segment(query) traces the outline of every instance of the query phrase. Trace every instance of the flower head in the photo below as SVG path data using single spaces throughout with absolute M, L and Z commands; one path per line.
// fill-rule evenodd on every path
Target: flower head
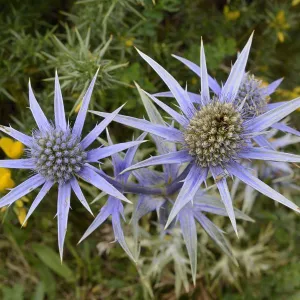
M 296 109 L 300 107 L 300 97 L 279 105 L 257 116 L 250 118 L 243 118 L 243 103 L 236 105 L 236 98 L 245 74 L 245 69 L 252 40 L 252 35 L 232 68 L 228 78 L 221 88 L 207 73 L 203 44 L 201 42 L 200 61 L 201 92 L 200 97 L 191 97 L 168 72 L 152 59 L 140 51 L 139 53 L 159 75 L 166 84 L 179 105 L 180 112 L 173 109 L 152 95 L 146 94 L 179 124 L 179 129 L 158 125 L 147 121 L 119 115 L 113 120 L 120 123 L 140 129 L 161 137 L 166 140 L 179 144 L 180 150 L 147 159 L 134 165 L 126 170 L 127 171 L 152 165 L 184 163 L 188 163 L 188 172 L 169 216 L 166 227 L 171 223 L 183 207 L 192 200 L 202 184 L 211 172 L 219 191 L 223 202 L 234 229 L 237 233 L 235 215 L 227 183 L 227 175 L 238 177 L 243 182 L 264 194 L 294 210 L 299 212 L 298 206 L 251 174 L 240 162 L 244 159 L 252 159 L 291 162 L 300 162 L 300 156 L 287 153 L 278 152 L 268 147 L 260 146 L 268 144 L 264 139 L 265 130 L 274 125 Z M 203 122 L 196 116 L 203 115 L 202 111 L 209 111 L 204 125 L 201 123 L 203 135 L 202 145 L 198 146 L 194 136 L 191 142 L 185 142 L 191 138 L 186 134 L 192 126 L 195 135 L 201 136 L 201 132 L 195 129 L 194 122 Z M 211 145 L 219 147 L 225 151 L 225 155 L 214 157 L 214 150 L 210 149 Z M 216 118 L 213 107 L 217 109 L 226 107 L 227 113 L 220 118 Z M 206 141 L 207 131 L 204 135 L 206 127 L 214 130 L 208 134 L 211 142 Z M 211 98 L 209 86 L 216 92 Z M 107 114 L 94 112 L 106 118 Z M 230 132 L 235 136 L 235 140 L 231 140 Z M 204 164 L 198 164 L 202 159 L 206 160 Z M 209 149 L 206 155 L 205 148 L 208 144 Z M 257 141 L 258 147 L 254 145 L 253 141 Z M 219 144 L 214 142 L 220 140 Z
M 151 212 L 156 211 L 158 216 L 159 224 L 163 227 L 166 225 L 168 214 L 173 206 L 179 191 L 183 185 L 182 181 L 188 172 L 188 168 L 183 170 L 181 164 L 163 164 L 161 172 L 144 168 L 134 170 L 132 174 L 139 182 L 140 189 L 131 187 L 131 192 L 138 194 L 138 199 L 132 219 L 133 226 L 136 245 L 136 256 L 138 256 L 138 223 L 141 217 Z M 193 280 L 195 283 L 197 270 L 197 234 L 196 223 L 199 223 L 206 232 L 223 251 L 235 260 L 221 229 L 220 229 L 204 215 L 207 213 L 224 216 L 228 216 L 225 208 L 222 202 L 218 198 L 209 196 L 203 191 L 199 190 L 193 198 L 193 205 L 189 202 L 178 214 L 176 220 L 166 231 L 162 231 L 161 235 L 165 237 L 166 233 L 174 235 L 174 227 L 179 223 L 182 234 L 189 256 Z M 153 123 L 158 124 L 167 128 L 166 124 L 159 112 L 153 104 L 140 88 L 137 84 L 138 90 L 147 112 L 150 119 Z M 175 143 L 168 143 L 158 136 L 151 135 L 156 146 L 158 154 L 162 155 L 171 153 L 177 149 Z M 115 157 L 113 164 L 118 172 L 121 172 L 119 176 L 129 176 L 130 172 L 123 173 L 124 170 L 132 165 L 133 161 L 132 155 L 131 161 L 126 160 L 126 165 L 121 158 Z M 235 211 L 237 217 L 248 221 L 253 221 L 238 210 Z M 124 159 L 125 160 L 129 152 L 132 152 L 134 148 L 130 148 Z
M 190 155 L 194 156 L 196 161 L 201 167 L 216 166 L 226 163 L 236 156 L 237 152 L 244 146 L 245 142 L 243 135 L 243 120 L 240 112 L 236 110 L 232 103 L 221 103 L 218 101 L 212 101 L 212 102 L 203 107 L 201 110 L 197 111 L 191 120 L 184 133 L 184 140 Z
M 31 158 L 34 160 L 36 171 L 45 178 L 54 182 L 64 183 L 71 179 L 75 173 L 80 172 L 86 161 L 87 157 L 87 152 L 82 147 L 80 143 L 80 139 L 72 134 L 72 132 L 68 129 L 64 131 L 53 127 L 46 132 L 37 131 L 33 133 L 33 141 L 30 153 Z
M 30 108 L 38 128 L 33 130 L 32 137 L 24 134 L 10 127 L 0 126 L 0 130 L 23 143 L 27 148 L 28 158 L 12 160 L 0 160 L 0 167 L 11 168 L 30 169 L 36 174 L 13 189 L 0 200 L 0 207 L 10 205 L 33 190 L 41 186 L 42 187 L 32 204 L 24 221 L 25 223 L 47 193 L 55 183 L 58 183 L 57 217 L 58 223 L 58 242 L 61 259 L 63 255 L 63 248 L 67 227 L 71 190 L 72 189 L 80 201 L 87 210 L 92 213 L 77 181 L 77 176 L 88 182 L 112 196 L 118 199 L 129 202 L 125 196 L 96 172 L 90 164 L 98 161 L 125 149 L 138 145 L 141 141 L 122 143 L 105 147 L 101 146 L 95 149 L 89 150 L 87 149 L 105 129 L 122 108 L 119 108 L 106 118 L 82 139 L 81 135 L 93 89 L 97 77 L 98 71 L 92 81 L 84 97 L 73 128 L 70 128 L 66 121 L 62 96 L 57 73 L 55 77 L 54 109 L 55 113 L 55 119 L 53 124 L 46 118 L 35 97 L 29 81 L 29 98 Z
M 245 74 L 237 94 L 235 102 L 237 103 L 241 103 L 245 102 L 243 106 L 243 112 L 248 115 L 245 117 L 251 118 L 259 115 L 264 112 L 265 112 L 267 104 L 268 97 L 264 91 L 262 87 L 262 82 L 253 75 Z

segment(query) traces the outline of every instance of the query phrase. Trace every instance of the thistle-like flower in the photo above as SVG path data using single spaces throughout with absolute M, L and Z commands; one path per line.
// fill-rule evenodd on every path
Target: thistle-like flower
M 46 118 L 35 97 L 29 81 L 29 100 L 30 108 L 37 125 L 38 129 L 33 130 L 31 137 L 10 127 L 0 126 L 0 130 L 23 143 L 27 148 L 28 158 L 24 159 L 6 160 L 0 160 L 0 167 L 7 168 L 28 169 L 32 170 L 35 174 L 24 182 L 13 189 L 0 200 L 0 207 L 10 205 L 20 198 L 29 193 L 40 186 L 43 186 L 31 205 L 24 223 L 25 223 L 47 193 L 56 182 L 58 185 L 57 213 L 58 229 L 58 243 L 61 260 L 63 256 L 63 248 L 67 227 L 68 216 L 70 207 L 71 188 L 84 207 L 91 213 L 92 213 L 77 181 L 76 176 L 77 176 L 114 197 L 123 201 L 130 202 L 124 195 L 108 182 L 100 175 L 94 171 L 90 163 L 94 163 L 113 154 L 123 150 L 140 144 L 140 141 L 130 142 L 113 145 L 106 147 L 100 146 L 98 149 L 86 150 L 98 137 L 123 107 L 119 108 L 107 117 L 90 132 L 85 138 L 81 139 L 81 135 L 93 89 L 99 71 L 97 71 L 83 99 L 82 105 L 72 129 L 66 121 L 62 96 L 57 73 L 55 77 L 54 109 L 55 113 L 55 121 L 53 124 Z
M 252 144 L 252 140 L 259 136 L 263 135 L 265 130 L 282 119 L 295 110 L 300 107 L 300 97 L 290 101 L 249 119 L 244 117 L 243 110 L 243 104 L 237 105 L 235 100 L 245 74 L 245 69 L 252 40 L 252 35 L 232 68 L 229 77 L 219 93 L 211 97 L 209 91 L 209 78 L 207 72 L 203 43 L 201 42 L 200 60 L 201 64 L 201 96 L 195 104 L 191 99 L 188 94 L 169 73 L 151 58 L 139 51 L 139 53 L 159 75 L 168 87 L 179 105 L 181 113 L 179 113 L 152 95 L 147 94 L 154 102 L 164 110 L 180 125 L 180 129 L 153 124 L 147 121 L 126 116 L 118 115 L 114 121 L 143 130 L 161 137 L 168 141 L 179 143 L 181 150 L 149 158 L 130 167 L 126 171 L 154 165 L 169 164 L 179 164 L 188 163 L 189 171 L 168 218 L 166 228 L 186 204 L 193 200 L 194 196 L 208 176 L 208 172 L 210 171 L 218 188 L 235 232 L 237 233 L 236 221 L 233 206 L 226 179 L 227 175 L 238 177 L 243 182 L 269 197 L 298 212 L 298 206 L 254 176 L 242 165 L 241 160 L 246 159 L 252 159 L 291 162 L 300 162 L 300 156 L 287 153 L 278 152 L 268 148 L 257 147 Z M 108 117 L 105 113 L 93 112 L 103 117 Z
M 132 165 L 135 152 L 138 147 L 132 147 L 127 152 L 123 159 L 118 154 L 112 155 L 115 174 L 115 179 L 120 183 L 119 187 L 116 183 L 110 182 L 123 191 L 129 191 L 138 195 L 138 201 L 132 219 L 136 244 L 137 247 L 138 229 L 138 221 L 145 215 L 153 211 L 157 211 L 159 222 L 163 227 L 166 224 L 168 213 L 174 202 L 183 183 L 181 181 L 186 175 L 187 169 L 183 171 L 180 164 L 167 164 L 162 166 L 162 172 L 151 170 L 144 168 L 132 171 L 132 175 L 139 181 L 138 186 L 128 185 L 127 181 L 130 172 L 119 174 Z M 202 191 L 198 191 L 193 200 L 194 206 L 189 203 L 178 213 L 176 220 L 179 222 L 183 237 L 189 256 L 193 280 L 195 283 L 197 268 L 197 235 L 196 222 L 198 222 L 207 233 L 222 250 L 234 260 L 228 244 L 222 232 L 204 213 L 209 213 L 224 216 L 228 216 L 225 208 L 222 202 L 215 197 L 210 197 Z M 123 207 L 120 200 L 109 197 L 106 204 L 87 231 L 82 239 L 86 237 L 94 230 L 111 214 L 113 224 L 119 219 L 115 216 L 123 213 Z M 161 115 L 151 101 L 137 85 L 137 87 L 149 117 L 152 122 L 168 128 Z M 162 138 L 152 135 L 158 154 L 166 154 L 176 151 L 176 145 L 173 143 L 165 143 Z M 119 232 L 119 238 L 115 232 L 116 239 L 127 253 L 132 257 L 125 243 L 124 238 Z M 238 210 L 235 210 L 237 218 L 252 221 L 251 219 Z M 109 212 L 105 207 L 114 205 L 118 200 L 120 212 L 116 209 Z M 142 139 L 146 136 L 142 134 L 138 139 Z M 138 248 L 134 256 L 138 257 Z M 114 227 L 120 228 L 120 226 L 114 225 Z M 172 230 L 167 231 L 172 234 Z M 166 234 L 163 230 L 162 235 Z

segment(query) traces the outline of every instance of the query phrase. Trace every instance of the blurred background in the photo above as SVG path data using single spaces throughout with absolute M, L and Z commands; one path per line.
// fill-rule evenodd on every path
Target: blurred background
M 76 115 L 85 89 L 99 66 L 100 70 L 90 108 L 110 112 L 127 101 L 122 114 L 143 117 L 145 111 L 134 86 L 134 80 L 148 92 L 166 91 L 162 81 L 139 56 L 134 47 L 139 48 L 164 66 L 184 86 L 187 81 L 189 90 L 199 92 L 199 79 L 170 54 L 177 54 L 199 64 L 200 37 L 204 39 L 209 73 L 220 81 L 226 79 L 232 62 L 254 29 L 254 39 L 247 69 L 265 83 L 285 77 L 271 101 L 285 101 L 300 96 L 300 0 L 268 1 L 134 0 L 43 0 L 0 0 L 0 122 L 30 134 L 34 121 L 28 108 L 28 80 L 30 79 L 38 100 L 49 119 L 53 114 L 54 71 L 58 70 L 67 112 L 71 123 Z M 56 208 L 56 193 L 55 188 L 45 199 L 22 230 L 20 225 L 35 195 L 31 194 L 21 199 L 9 209 L 1 209 L 0 217 L 0 299 L 161 299 L 271 299 L 300 299 L 300 220 L 295 213 L 259 196 L 250 214 L 257 223 L 241 224 L 239 241 L 231 231 L 228 221 L 221 218 L 213 220 L 225 230 L 240 264 L 239 269 L 199 230 L 198 280 L 195 288 L 191 282 L 186 251 L 176 234 L 161 241 L 153 227 L 155 215 L 142 219 L 142 259 L 136 267 L 126 256 L 118 244 L 114 244 L 111 223 L 107 222 L 79 246 L 75 246 L 93 218 L 76 201 L 72 202 L 65 248 L 64 263 L 60 263 L 57 249 Z M 5 188 L 20 184 L 28 174 L 24 171 L 0 169 L 0 194 L 5 194 Z M 17 157 L 23 150 L 22 145 L 6 141 L 0 135 L 0 159 Z M 113 123 L 109 128 L 114 140 L 120 142 L 130 140 L 134 131 Z M 176 260 L 164 255 L 171 244 L 175 245 L 182 260 Z M 99 195 L 98 190 L 82 185 L 90 202 Z M 300 112 L 295 112 L 290 122 L 300 131 Z M 100 119 L 91 115 L 85 127 L 87 133 Z M 286 191 L 294 202 L 300 204 L 300 194 Z M 130 244 L 132 230 L 127 223 L 124 230 Z M 300 153 L 300 144 L 287 148 L 294 153 Z M 93 205 L 94 213 L 102 207 L 102 199 Z M 130 208 L 127 213 L 130 220 Z

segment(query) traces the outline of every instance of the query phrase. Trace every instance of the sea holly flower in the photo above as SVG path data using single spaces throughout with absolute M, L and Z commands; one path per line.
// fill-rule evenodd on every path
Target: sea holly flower
M 27 148 L 28 158 L 11 160 L 0 160 L 0 167 L 7 168 L 28 169 L 35 173 L 34 175 L 13 189 L 0 200 L 0 207 L 10 205 L 33 190 L 41 186 L 42 187 L 32 204 L 24 221 L 24 224 L 54 184 L 58 184 L 57 214 L 58 230 L 58 243 L 61 260 L 63 255 L 63 248 L 67 227 L 68 216 L 70 207 L 71 188 L 79 200 L 88 211 L 92 213 L 78 183 L 76 176 L 77 176 L 112 196 L 124 201 L 130 202 L 126 197 L 100 175 L 94 171 L 90 163 L 94 163 L 113 154 L 123 150 L 140 144 L 140 141 L 122 143 L 105 147 L 101 146 L 91 150 L 87 150 L 88 148 L 105 129 L 122 108 L 120 107 L 107 117 L 82 139 L 81 135 L 93 89 L 98 73 L 97 71 L 84 97 L 73 128 L 70 127 L 66 120 L 62 95 L 57 73 L 55 76 L 55 85 L 54 102 L 55 120 L 52 124 L 46 117 L 38 103 L 33 93 L 31 86 L 29 81 L 29 100 L 30 108 L 38 128 L 33 131 L 31 136 L 22 133 L 10 127 L 0 126 L 0 130 L 23 143 Z
M 149 190 L 161 187 L 161 193 L 157 193 L 138 194 L 138 201 L 132 219 L 136 244 L 137 246 L 138 230 L 138 222 L 140 218 L 149 213 L 155 211 L 157 212 L 159 223 L 164 227 L 167 221 L 168 213 L 173 205 L 179 191 L 183 184 L 181 181 L 186 175 L 188 169 L 182 169 L 180 164 L 166 164 L 162 166 L 162 172 L 157 171 L 144 168 L 132 171 L 132 173 L 136 178 L 141 186 Z M 204 191 L 199 190 L 193 198 L 193 205 L 188 202 L 178 214 L 176 220 L 180 225 L 181 230 L 188 253 L 192 272 L 192 277 L 195 284 L 197 269 L 197 235 L 196 222 L 200 224 L 207 233 L 221 249 L 235 261 L 222 231 L 204 214 L 207 213 L 224 216 L 228 216 L 225 208 L 222 202 L 218 198 L 207 195 Z M 151 122 L 167 127 L 167 126 L 157 109 L 141 89 L 137 86 L 138 90 Z M 173 143 L 165 143 L 162 138 L 152 135 L 158 154 L 167 154 L 176 151 L 176 145 Z M 238 210 L 235 210 L 237 218 L 252 221 L 251 219 Z M 161 232 L 164 236 L 166 232 L 173 233 L 172 227 L 176 226 L 174 221 L 173 226 L 169 226 L 168 230 Z M 138 255 L 138 249 L 135 254 Z M 130 172 L 122 174 L 124 175 Z
M 96 229 L 110 216 L 112 217 L 112 222 L 115 238 L 130 258 L 134 261 L 135 260 L 125 240 L 125 239 L 121 223 L 121 216 L 125 222 L 124 209 L 121 200 L 116 197 L 109 195 L 106 204 L 102 207 L 100 212 L 86 231 L 83 236 L 80 240 L 79 243 L 89 236 Z M 120 174 L 123 170 L 131 166 L 134 157 L 139 145 L 137 142 L 136 146 L 132 147 L 128 149 L 124 157 L 117 153 L 111 155 L 112 159 L 112 164 L 115 176 L 115 180 L 111 181 L 107 175 L 103 174 L 103 171 L 95 168 L 93 168 L 97 174 L 104 176 L 114 184 L 118 186 L 120 190 L 125 186 L 128 180 L 130 173 Z M 136 140 L 139 142 L 144 140 L 146 134 L 144 133 Z M 107 134 L 109 145 L 112 146 L 113 144 L 108 132 L 107 130 Z M 131 185 L 131 191 L 135 191 L 133 185 Z M 125 188 L 121 192 L 125 192 Z M 120 183 L 119 185 L 115 183 Z
M 211 96 L 209 90 L 208 78 L 204 50 L 202 41 L 200 54 L 201 66 L 201 98 L 195 103 L 190 99 L 189 95 L 169 73 L 151 58 L 139 51 L 139 53 L 159 75 L 171 91 L 179 106 L 180 113 L 159 100 L 155 96 L 148 94 L 151 99 L 167 113 L 179 124 L 180 128 L 167 127 L 127 116 L 118 115 L 114 121 L 143 130 L 180 145 L 180 150 L 150 158 L 132 166 L 125 171 L 156 165 L 169 164 L 179 164 L 188 163 L 189 171 L 168 218 L 166 226 L 167 228 L 183 207 L 193 199 L 196 193 L 210 172 L 214 179 L 234 229 L 237 234 L 236 221 L 232 202 L 227 183 L 227 175 L 238 177 L 243 182 L 276 201 L 283 204 L 299 213 L 298 206 L 254 176 L 242 165 L 241 160 L 246 159 L 252 159 L 291 162 L 300 162 L 300 156 L 292 154 L 279 152 L 261 146 L 257 147 L 252 145 L 252 139 L 265 133 L 266 129 L 281 120 L 295 110 L 300 107 L 300 98 L 289 101 L 253 118 L 245 119 L 242 112 L 243 103 L 237 106 L 235 100 L 244 76 L 252 39 L 252 35 L 233 66 L 226 82 L 218 94 Z M 94 112 L 94 113 L 106 118 L 109 114 Z

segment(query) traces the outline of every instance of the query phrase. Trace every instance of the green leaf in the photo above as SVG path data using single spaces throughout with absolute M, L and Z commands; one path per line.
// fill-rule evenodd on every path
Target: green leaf
M 15 284 L 12 288 L 3 286 L 5 287 L 2 288 L 3 298 L 1 299 L 6 300 L 23 300 L 24 298 L 24 286 L 20 284 Z
M 43 300 L 45 297 L 45 287 L 43 282 L 39 282 L 36 287 L 36 289 L 34 295 L 32 299 L 35 300 Z
M 70 282 L 75 281 L 72 270 L 64 263 L 61 263 L 59 256 L 59 255 L 50 248 L 46 246 L 37 244 L 34 244 L 33 247 L 34 250 L 43 263 L 59 276 L 63 277 L 66 281 Z

